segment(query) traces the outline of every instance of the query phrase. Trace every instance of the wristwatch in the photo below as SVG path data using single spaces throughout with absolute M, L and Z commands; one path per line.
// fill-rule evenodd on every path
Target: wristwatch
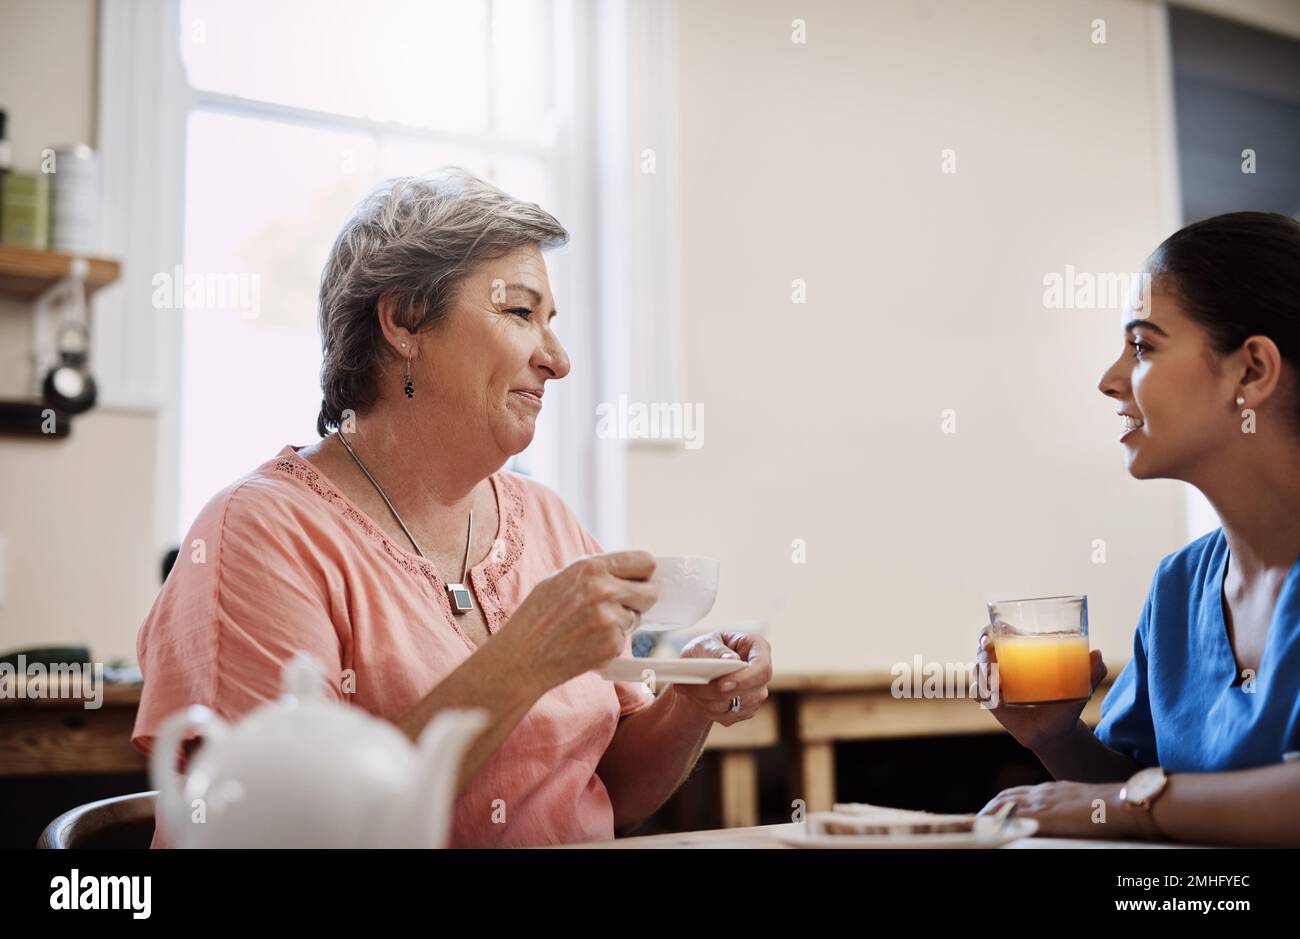
M 1137 814 L 1146 818 L 1148 828 L 1161 838 L 1165 837 L 1154 820 L 1152 810 L 1154 803 L 1165 791 L 1169 782 L 1169 776 L 1159 766 L 1142 769 L 1132 776 L 1121 788 L 1119 794 L 1120 800 L 1135 810 Z

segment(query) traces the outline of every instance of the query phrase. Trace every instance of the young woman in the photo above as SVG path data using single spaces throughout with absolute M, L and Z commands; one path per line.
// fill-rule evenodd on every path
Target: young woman
M 1129 471 L 1134 477 L 1181 479 L 1203 492 L 1223 526 L 1162 560 L 1138 624 L 1132 658 L 1106 697 L 1095 734 L 1080 721 L 1081 702 L 1035 709 L 997 708 L 993 713 L 1020 742 L 1034 751 L 1058 782 L 1005 790 L 988 803 L 986 814 L 1014 801 L 1017 814 L 1039 819 L 1040 834 L 1075 837 L 1166 839 L 1213 844 L 1300 846 L 1300 677 L 1300 221 L 1281 215 L 1249 212 L 1223 215 L 1190 225 L 1164 241 L 1146 264 L 1152 285 L 1149 301 L 1125 314 L 1124 351 L 1103 376 L 1098 388 L 1116 402 Z M 1099 652 L 1093 651 L 1093 688 L 1107 673 Z M 980 634 L 980 661 L 996 661 L 991 642 Z

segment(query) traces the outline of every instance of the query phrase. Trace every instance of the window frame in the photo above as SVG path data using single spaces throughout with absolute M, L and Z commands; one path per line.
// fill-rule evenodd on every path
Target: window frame
M 637 400 L 681 400 L 675 245 L 676 111 L 672 91 L 676 15 L 675 0 L 554 0 L 557 21 L 568 25 L 554 35 L 556 123 L 552 147 L 503 137 L 490 125 L 488 134 L 464 134 L 320 112 L 191 88 L 182 61 L 180 0 L 101 0 L 97 132 L 103 167 L 103 249 L 123 263 L 123 279 L 94 298 L 94 360 L 104 410 L 156 416 L 154 532 L 159 550 L 175 544 L 179 510 L 181 318 L 152 306 L 152 273 L 171 270 L 183 258 L 186 128 L 189 112 L 200 108 L 388 134 L 540 158 L 548 169 L 556 203 L 549 208 L 574 235 L 553 282 L 566 310 L 565 342 L 576 367 L 554 415 L 558 455 L 555 487 L 597 538 L 610 548 L 625 543 L 625 442 L 595 440 L 596 405 L 628 392 Z M 655 139 L 663 176 L 658 193 L 637 185 L 632 170 L 647 139 Z

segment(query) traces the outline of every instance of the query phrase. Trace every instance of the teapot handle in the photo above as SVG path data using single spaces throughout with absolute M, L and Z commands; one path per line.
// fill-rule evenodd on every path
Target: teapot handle
M 474 741 L 489 724 L 488 712 L 482 709 L 450 709 L 439 712 L 421 733 L 417 745 L 421 767 L 414 793 L 417 807 L 406 820 L 407 829 L 416 832 L 418 847 L 444 848 L 448 841 L 456 793 L 456 787 L 464 757 Z M 395 840 L 384 846 L 403 844 Z M 413 826 L 409 817 L 419 819 Z
M 189 839 L 184 836 L 189 828 L 189 810 L 183 798 L 184 780 L 175 770 L 176 754 L 182 739 L 192 731 L 199 731 L 209 745 L 226 736 L 228 725 L 210 709 L 201 705 L 192 705 L 184 710 L 171 715 L 163 722 L 156 735 L 150 758 L 150 774 L 153 784 L 159 791 L 158 803 L 164 830 L 178 847 L 188 846 Z

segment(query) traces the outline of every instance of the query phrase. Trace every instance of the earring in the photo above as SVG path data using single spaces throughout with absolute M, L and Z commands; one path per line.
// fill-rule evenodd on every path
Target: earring
M 413 398 L 414 390 L 411 374 L 411 361 L 409 356 L 406 361 L 404 388 L 404 392 L 408 400 Z
M 1246 400 L 1244 396 L 1238 395 L 1235 402 L 1238 407 L 1245 405 Z

